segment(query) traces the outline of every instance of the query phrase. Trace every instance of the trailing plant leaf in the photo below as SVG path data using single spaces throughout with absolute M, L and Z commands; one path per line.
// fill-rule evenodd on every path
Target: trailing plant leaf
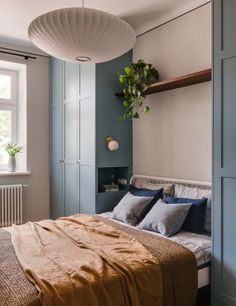
M 154 81 L 158 81 L 159 77 L 159 73 L 151 64 L 147 64 L 141 59 L 136 63 L 134 63 L 124 68 L 123 74 L 119 74 L 118 78 L 120 83 L 124 87 L 122 91 L 124 94 L 124 99 L 123 103 L 124 109 L 124 114 L 118 119 L 122 120 L 129 119 L 135 118 L 133 119 L 138 119 L 144 113 L 149 113 L 150 108 L 144 104 L 144 101 L 146 96 L 146 92 L 150 83 Z
M 128 108 L 129 106 L 129 102 L 125 101 L 124 100 L 123 104 L 125 108 Z

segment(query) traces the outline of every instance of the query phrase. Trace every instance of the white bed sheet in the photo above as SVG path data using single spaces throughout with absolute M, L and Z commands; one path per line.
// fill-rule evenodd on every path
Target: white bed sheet
M 171 237 L 166 237 L 162 236 L 162 237 L 175 241 L 180 244 L 186 247 L 193 252 L 196 258 L 198 267 L 204 266 L 204 265 L 208 264 L 211 260 L 211 237 L 204 235 L 197 234 L 185 231 L 182 231 Z M 113 221 L 118 223 L 124 226 L 129 226 L 130 228 L 130 225 L 118 221 L 111 218 L 111 212 L 106 212 L 108 213 L 103 213 L 99 215 L 103 217 L 111 219 Z M 135 227 L 131 226 L 134 228 L 138 230 L 144 231 L 150 233 L 148 234 L 156 235 L 160 236 L 160 234 L 155 232 L 143 230 L 138 228 L 136 225 Z

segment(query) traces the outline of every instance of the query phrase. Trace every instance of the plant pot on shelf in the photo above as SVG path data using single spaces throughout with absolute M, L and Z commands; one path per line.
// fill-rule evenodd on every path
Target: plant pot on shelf
M 15 172 L 16 170 L 16 160 L 15 156 L 9 156 L 8 165 L 8 171 L 11 172 Z

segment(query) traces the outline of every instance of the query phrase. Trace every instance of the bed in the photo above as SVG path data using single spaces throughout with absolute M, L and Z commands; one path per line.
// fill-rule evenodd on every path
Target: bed
M 197 261 L 198 271 L 198 289 L 208 286 L 210 284 L 211 274 L 211 252 L 212 242 L 209 228 L 211 228 L 211 223 L 208 227 L 208 233 L 203 234 L 203 235 L 187 232 L 182 231 L 169 239 L 173 240 L 180 244 L 189 249 L 193 252 L 195 256 Z M 207 197 L 210 195 L 210 201 L 208 201 L 209 205 L 206 210 L 208 217 L 211 221 L 211 184 L 208 182 L 195 181 L 178 179 L 170 178 L 158 177 L 142 175 L 134 175 L 131 179 L 130 183 L 138 187 L 144 187 L 153 188 L 157 185 L 169 183 L 176 185 L 176 184 L 180 184 L 188 188 L 199 189 L 203 190 L 203 195 Z M 104 214 L 104 217 L 109 218 L 111 213 L 109 212 Z M 148 232 L 151 234 L 157 235 L 159 234 L 152 232 Z M 196 197 L 196 194 L 193 195 Z
M 198 288 L 209 285 L 209 272 L 211 241 L 210 236 L 191 233 L 182 231 L 169 238 L 165 238 L 156 233 L 139 229 L 135 226 L 130 226 L 110 218 L 112 213 L 108 212 L 97 216 L 78 215 L 62 218 L 55 221 L 48 220 L 0 230 L 0 306 L 20 306 L 36 306 L 40 305 L 49 306 L 65 305 L 92 306 L 193 306 Z M 186 186 L 199 187 L 210 191 L 210 185 L 205 183 L 193 182 L 141 176 L 134 176 L 131 180 L 132 184 L 140 187 L 150 184 L 154 187 L 163 182 L 180 183 Z

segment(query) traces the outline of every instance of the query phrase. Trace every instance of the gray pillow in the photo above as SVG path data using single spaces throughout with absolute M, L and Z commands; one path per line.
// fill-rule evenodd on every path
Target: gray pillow
M 158 232 L 168 237 L 173 235 L 177 233 L 181 228 L 186 218 L 192 204 L 191 203 L 187 204 L 170 204 L 172 205 L 167 204 L 160 199 L 152 208 L 139 225 L 139 228 L 152 231 Z
M 114 219 L 127 223 L 131 225 L 135 225 L 139 220 L 144 210 L 146 209 L 153 197 L 144 197 L 136 196 L 128 192 L 121 200 L 118 204 L 114 209 L 111 217 Z

